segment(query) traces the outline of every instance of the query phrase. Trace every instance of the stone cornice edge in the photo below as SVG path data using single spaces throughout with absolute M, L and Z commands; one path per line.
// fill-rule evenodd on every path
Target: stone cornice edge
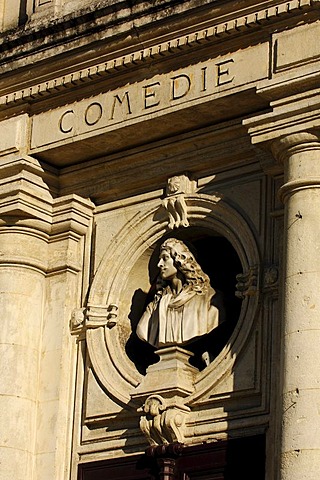
M 85 82 L 90 82 L 140 64 L 188 49 L 203 44 L 215 41 L 254 27 L 258 27 L 271 21 L 275 21 L 280 17 L 316 6 L 320 6 L 320 0 L 289 0 L 280 2 L 278 5 L 262 9 L 255 12 L 190 33 L 131 53 L 85 68 L 76 71 L 72 73 L 57 77 L 8 94 L 0 97 L 0 109 L 2 109 L 27 102 L 31 102 L 40 98 L 57 93 L 64 89 L 71 88 Z

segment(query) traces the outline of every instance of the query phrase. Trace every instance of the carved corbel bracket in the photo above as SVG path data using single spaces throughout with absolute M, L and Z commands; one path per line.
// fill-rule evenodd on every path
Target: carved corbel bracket
M 106 326 L 108 328 L 113 328 L 117 324 L 118 312 L 118 306 L 115 304 L 110 304 L 107 306 L 90 305 L 86 308 L 75 309 L 72 313 L 70 324 L 71 332 L 74 333 L 80 333 L 87 329 L 97 328 L 102 326 Z
M 115 326 L 117 322 L 118 313 L 118 306 L 115 304 L 110 304 L 107 306 L 103 306 L 91 305 L 87 307 L 86 314 L 86 328 L 97 328 L 101 326 L 107 326 L 109 329 Z
M 191 409 L 177 400 L 171 399 L 165 399 L 158 394 L 148 396 L 143 406 L 138 409 L 138 412 L 142 412 L 142 415 L 140 419 L 140 428 L 150 444 L 151 446 L 175 443 L 183 443 L 184 441 L 185 419 Z
M 168 228 L 171 229 L 182 227 L 189 227 L 188 213 L 185 198 L 185 194 L 194 193 L 195 186 L 195 182 L 189 179 L 188 175 L 181 175 L 179 176 L 175 176 L 168 179 L 167 184 L 165 197 L 163 200 L 163 205 L 167 212 L 169 217 Z
M 71 333 L 75 334 L 79 334 L 84 330 L 85 320 L 85 308 L 78 308 L 73 310 L 71 317 L 70 323 L 70 327 Z
M 243 299 L 248 296 L 252 296 L 257 293 L 258 277 L 258 266 L 251 266 L 247 271 L 237 275 L 236 278 L 238 283 L 236 285 L 236 289 L 235 295 L 239 298 Z

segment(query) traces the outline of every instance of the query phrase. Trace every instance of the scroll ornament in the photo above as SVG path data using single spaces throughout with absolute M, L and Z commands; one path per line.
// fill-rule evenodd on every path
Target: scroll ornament
M 110 329 L 114 327 L 117 323 L 118 317 L 118 306 L 115 304 L 110 304 L 106 306 L 102 305 L 90 305 L 86 308 L 82 308 L 74 309 L 71 316 L 70 325 L 71 332 L 75 334 L 84 331 L 89 328 L 97 328 L 102 326 L 106 326 Z
M 168 399 L 167 401 L 158 394 L 148 396 L 143 406 L 138 409 L 138 412 L 143 412 L 140 421 L 140 429 L 146 437 L 150 445 L 159 445 L 175 443 L 177 442 L 184 443 L 185 417 L 190 411 L 189 407 L 178 403 L 171 403 Z
M 193 189 L 193 182 L 185 175 L 180 176 L 175 176 L 168 179 L 166 191 L 166 196 L 163 201 L 163 205 L 167 211 L 169 217 L 168 228 L 172 230 L 172 229 L 182 227 L 188 227 L 189 225 L 187 207 L 185 199 L 185 193 L 192 193 Z

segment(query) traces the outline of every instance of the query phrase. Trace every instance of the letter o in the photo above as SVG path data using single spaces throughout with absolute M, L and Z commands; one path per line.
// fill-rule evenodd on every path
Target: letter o
M 59 128 L 61 132 L 66 134 L 71 132 L 73 130 L 73 126 L 68 127 L 66 129 L 63 123 L 64 120 L 67 115 L 72 114 L 73 116 L 74 112 L 73 110 L 67 110 L 61 117 L 59 121 Z
M 87 108 L 85 112 L 85 121 L 87 125 L 92 126 L 98 123 L 102 116 L 103 110 L 101 104 L 97 102 L 92 102 Z

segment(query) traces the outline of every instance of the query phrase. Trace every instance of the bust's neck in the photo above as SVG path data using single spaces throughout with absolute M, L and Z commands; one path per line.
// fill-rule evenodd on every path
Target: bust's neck
M 174 277 L 171 281 L 170 283 L 171 289 L 174 295 L 178 295 L 181 291 L 183 286 L 183 283 L 181 279 L 177 277 Z

